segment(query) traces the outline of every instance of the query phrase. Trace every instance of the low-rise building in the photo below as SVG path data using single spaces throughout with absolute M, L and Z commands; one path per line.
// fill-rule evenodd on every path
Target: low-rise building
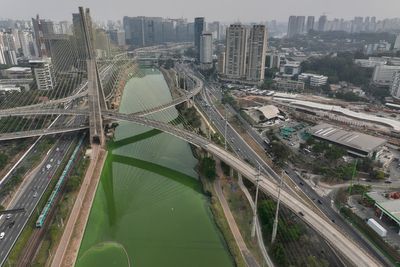
M 328 142 L 342 147 L 350 154 L 357 157 L 366 157 L 375 158 L 381 153 L 382 147 L 386 144 L 387 140 L 383 139 L 357 132 L 346 131 L 335 126 L 327 124 L 322 124 L 312 127 L 310 132 L 314 138 Z
M 381 86 L 389 86 L 392 84 L 394 75 L 396 72 L 400 71 L 400 66 L 399 66 L 380 65 L 375 67 L 373 75 L 372 80 L 376 85 Z
M 10 67 L 12 68 L 4 69 L 2 72 L 4 76 L 10 79 L 24 79 L 31 78 L 32 76 L 32 72 L 31 68 L 27 67 Z
M 249 108 L 245 110 L 248 115 L 257 123 L 261 123 L 274 120 L 277 119 L 280 114 L 280 111 L 276 106 L 272 105 L 265 105 L 267 106 Z
M 371 57 L 368 59 L 355 59 L 354 63 L 360 66 L 360 67 L 367 68 L 374 68 L 377 66 L 385 65 L 387 61 L 386 60 L 382 58 Z
M 327 82 L 328 78 L 327 76 L 309 73 L 303 73 L 298 76 L 298 80 L 309 84 L 312 87 L 317 87 L 325 85 Z
M 300 81 L 291 80 L 289 79 L 275 78 L 274 81 L 274 86 L 277 90 L 290 91 L 303 91 L 304 89 L 304 82 Z
M 300 62 L 296 61 L 290 61 L 280 66 L 280 72 L 283 77 L 293 77 L 294 75 L 298 75 L 301 71 L 301 69 Z

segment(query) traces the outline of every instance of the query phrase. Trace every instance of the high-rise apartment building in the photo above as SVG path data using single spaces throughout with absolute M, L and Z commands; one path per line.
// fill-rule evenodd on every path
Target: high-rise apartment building
M 266 52 L 267 48 L 267 31 L 265 25 L 252 25 L 250 32 L 250 37 L 248 43 L 248 47 L 249 53 L 247 69 L 246 80 L 258 83 L 264 79 L 265 61 Z
M 218 40 L 222 39 L 221 38 L 220 29 L 221 27 L 219 22 L 217 21 L 215 21 L 208 24 L 208 32 L 212 33 L 213 37 L 213 39 Z
M 213 64 L 213 60 L 212 56 L 213 52 L 213 48 L 212 39 L 213 41 L 212 33 L 207 32 L 203 32 L 200 38 L 200 68 L 203 69 L 211 69 Z
M 225 67 L 225 73 L 226 78 L 231 79 L 241 79 L 245 78 L 246 73 L 247 49 L 248 33 L 248 29 L 244 25 L 240 24 L 232 24 L 227 28 L 226 33 L 226 44 Z
M 200 56 L 200 38 L 202 33 L 206 30 L 205 21 L 204 17 L 196 17 L 194 23 L 194 45 L 197 57 L 197 60 L 199 60 Z
M 318 21 L 318 31 L 325 31 L 327 22 L 327 17 L 326 15 L 322 15 L 322 17 L 321 15 Z
M 54 35 L 54 25 L 52 21 L 45 21 L 44 19 L 40 19 L 38 14 L 36 18 L 32 18 L 32 23 L 34 36 L 36 47 L 36 56 L 40 57 L 44 57 L 49 56 L 49 51 L 50 49 L 48 45 L 46 45 L 45 38 L 50 37 L 48 36 Z
M 218 73 L 222 75 L 225 73 L 225 52 L 222 52 L 218 54 Z
M 307 19 L 306 27 L 306 31 L 307 33 L 313 30 L 314 30 L 315 18 L 314 16 L 308 16 Z
M 391 87 L 391 93 L 392 97 L 399 99 L 400 99 L 400 71 L 398 71 L 393 74 L 393 81 Z
M 400 50 L 400 34 L 398 34 L 395 41 L 393 49 L 396 50 Z
M 30 60 L 29 62 L 32 68 L 32 72 L 33 72 L 38 90 L 51 90 L 55 87 L 55 82 L 53 70 L 53 66 L 50 58 L 45 58 L 47 59 L 39 60 Z
M 289 17 L 288 28 L 287 37 L 292 38 L 290 37 L 296 36 L 294 35 L 304 34 L 305 30 L 305 17 L 303 16 L 291 16 Z

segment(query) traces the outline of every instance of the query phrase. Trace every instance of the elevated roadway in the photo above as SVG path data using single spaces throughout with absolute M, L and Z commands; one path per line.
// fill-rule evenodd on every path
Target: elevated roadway
M 114 120 L 127 121 L 161 130 L 162 131 L 168 133 L 202 148 L 227 163 L 252 182 L 255 183 L 258 178 L 262 178 L 259 184 L 261 190 L 277 199 L 278 191 L 278 184 L 264 175 L 259 176 L 258 171 L 250 165 L 236 156 L 212 143 L 208 140 L 196 134 L 163 122 L 156 121 L 146 118 L 131 115 L 108 111 L 109 112 L 103 112 L 103 116 Z M 286 189 L 281 189 L 281 202 L 297 214 L 305 214 L 301 218 L 322 236 L 335 248 L 339 251 L 350 261 L 356 266 L 381 266 L 376 260 L 340 231 L 332 222 L 318 214 L 307 205 L 293 196 L 291 192 Z

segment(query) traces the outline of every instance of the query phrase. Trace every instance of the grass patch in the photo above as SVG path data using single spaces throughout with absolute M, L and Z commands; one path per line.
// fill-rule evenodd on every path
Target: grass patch
M 224 214 L 223 209 L 218 200 L 214 191 L 212 182 L 211 182 L 204 178 L 201 179 L 203 186 L 203 188 L 206 193 L 206 195 L 210 196 L 210 205 L 214 220 L 217 226 L 221 232 L 237 267 L 245 267 L 247 266 L 242 256 L 234 238 Z

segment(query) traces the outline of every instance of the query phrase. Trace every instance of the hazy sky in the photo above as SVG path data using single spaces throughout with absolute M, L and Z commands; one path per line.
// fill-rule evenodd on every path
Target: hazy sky
M 289 15 L 313 15 L 318 16 L 325 12 L 329 18 L 337 17 L 350 18 L 357 16 L 374 16 L 378 18 L 393 17 L 400 17 L 400 0 L 0 0 L 0 18 L 30 18 L 39 13 L 41 17 L 57 20 L 71 20 L 71 13 L 77 12 L 77 7 L 81 5 L 89 7 L 95 20 L 120 19 L 125 15 L 132 16 L 158 16 L 174 18 L 183 17 L 191 19 L 196 16 L 205 16 L 207 21 L 218 20 L 228 22 L 236 21 L 249 22 L 258 22 L 275 19 L 279 21 L 286 21 Z

